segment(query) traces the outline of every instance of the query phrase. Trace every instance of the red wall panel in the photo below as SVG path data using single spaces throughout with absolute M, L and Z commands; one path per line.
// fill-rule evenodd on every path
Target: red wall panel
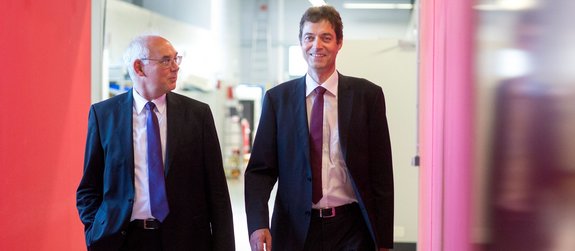
M 75 206 L 75 190 L 81 175 L 88 109 L 90 102 L 90 0 L 59 0 L 43 1 L 21 0 L 2 0 L 0 4 L 0 218 L 0 250 L 84 250 L 83 228 L 79 220 Z

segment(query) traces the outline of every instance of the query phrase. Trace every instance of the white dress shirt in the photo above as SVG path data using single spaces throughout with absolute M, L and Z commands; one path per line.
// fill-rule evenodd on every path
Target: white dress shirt
M 134 100 L 132 116 L 133 120 L 133 143 L 134 155 L 135 175 L 134 179 L 135 187 L 135 195 L 131 220 L 140 219 L 145 219 L 154 218 L 151 213 L 149 193 L 148 172 L 147 145 L 147 133 L 146 124 L 147 114 L 145 106 L 148 101 L 137 93 L 135 89 L 132 91 Z M 162 154 L 162 159 L 165 164 L 165 156 L 167 127 L 167 123 L 166 94 L 152 101 L 156 105 L 155 112 L 159 122 Z
M 352 185 L 347 167 L 342 154 L 339 138 L 338 115 L 338 100 L 337 96 L 338 90 L 338 73 L 336 71 L 323 83 L 317 83 L 307 73 L 306 78 L 306 100 L 308 127 L 309 128 L 312 107 L 317 95 L 313 92 L 316 87 L 320 85 L 327 90 L 324 95 L 324 103 L 322 155 L 322 188 L 323 196 L 317 204 L 312 205 L 313 208 L 323 208 L 334 207 L 351 203 L 357 201 Z

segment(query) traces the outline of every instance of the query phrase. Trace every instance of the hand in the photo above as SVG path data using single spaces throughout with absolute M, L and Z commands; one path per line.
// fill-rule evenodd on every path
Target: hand
M 250 246 L 252 251 L 271 251 L 272 249 L 272 238 L 269 229 L 265 228 L 266 229 L 259 229 L 253 232 L 250 236 Z

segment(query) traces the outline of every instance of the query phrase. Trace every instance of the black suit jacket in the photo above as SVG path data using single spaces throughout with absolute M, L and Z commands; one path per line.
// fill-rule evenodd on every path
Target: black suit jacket
M 277 180 L 278 187 L 271 224 L 272 244 L 275 251 L 282 250 L 296 251 L 303 249 L 310 221 L 312 188 L 307 117 L 305 98 L 305 76 L 279 85 L 266 92 L 264 99 L 262 113 L 251 156 L 245 175 L 245 197 L 249 234 L 258 229 L 269 227 L 268 201 L 272 189 Z M 394 205 L 391 149 L 382 88 L 364 79 L 350 77 L 339 74 L 338 109 L 339 137 L 343 155 L 353 182 L 353 186 L 366 222 L 378 246 L 391 248 L 393 244 L 393 215 Z
M 221 153 L 212 115 L 208 105 L 175 93 L 169 92 L 166 97 L 167 111 L 167 134 L 165 168 L 167 195 L 170 209 L 169 214 L 162 224 L 162 230 L 164 250 L 234 250 L 234 237 L 231 205 L 222 163 Z M 123 242 L 130 219 L 135 195 L 132 124 L 133 90 L 93 105 L 90 110 L 83 176 L 77 190 L 77 206 L 81 220 L 85 226 L 86 241 L 89 250 L 118 250 Z

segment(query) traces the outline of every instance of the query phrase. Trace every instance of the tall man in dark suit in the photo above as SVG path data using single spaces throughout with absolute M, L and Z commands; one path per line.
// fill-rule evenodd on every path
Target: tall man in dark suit
M 90 111 L 83 177 L 77 190 L 77 206 L 85 231 L 88 250 L 148 250 L 152 251 L 195 250 L 234 250 L 234 237 L 231 204 L 224 173 L 220 149 L 212 115 L 208 105 L 172 92 L 175 87 L 181 58 L 168 40 L 158 36 L 139 36 L 132 41 L 125 55 L 129 73 L 134 85 L 132 90 L 102 102 L 92 105 Z M 147 153 L 157 148 L 157 156 Z M 151 166 L 159 166 L 157 176 Z M 157 128 L 154 135 L 151 128 Z
M 300 43 L 308 68 L 306 76 L 283 83 L 267 91 L 251 157 L 245 175 L 245 197 L 251 250 L 272 250 L 283 250 L 294 251 L 309 250 L 340 251 L 387 250 L 393 246 L 393 218 L 394 200 L 391 149 L 383 93 L 380 87 L 364 79 L 345 76 L 336 71 L 336 56 L 342 45 L 343 33 L 340 15 L 332 6 L 310 7 L 302 17 L 300 23 Z M 270 232 L 268 204 L 270 193 L 277 180 L 278 186 Z

